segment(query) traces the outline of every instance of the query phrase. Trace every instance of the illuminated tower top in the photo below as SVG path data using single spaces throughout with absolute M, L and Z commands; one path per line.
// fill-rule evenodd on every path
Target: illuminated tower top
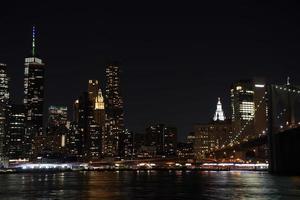
M 34 25 L 32 28 L 32 40 L 31 51 L 31 55 L 29 57 L 25 58 L 25 65 L 28 64 L 33 64 L 44 65 L 44 64 L 41 59 L 37 57 L 36 50 L 36 29 Z
M 225 119 L 225 117 L 222 107 L 222 105 L 219 97 L 218 99 L 217 106 L 215 114 L 213 118 L 214 121 L 224 121 Z
M 99 89 L 98 94 L 95 100 L 95 110 L 104 110 L 104 97 L 103 97 L 101 89 Z

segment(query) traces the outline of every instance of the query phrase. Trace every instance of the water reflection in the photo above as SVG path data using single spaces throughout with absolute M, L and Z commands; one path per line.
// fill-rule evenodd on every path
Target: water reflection
M 210 172 L 156 171 L 146 171 L 126 172 L 121 171 L 117 172 L 72 172 L 53 174 L 12 174 L 0 175 L 0 199 L 108 199 L 112 200 L 125 199 L 165 199 L 163 200 L 174 199 L 300 199 L 300 177 L 290 177 L 272 176 L 267 173 L 257 172 Z

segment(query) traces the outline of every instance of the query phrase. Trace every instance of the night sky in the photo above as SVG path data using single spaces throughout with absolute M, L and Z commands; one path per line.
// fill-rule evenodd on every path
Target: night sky
M 88 79 L 98 79 L 104 88 L 104 73 L 106 60 L 114 60 L 121 63 L 122 71 L 122 87 L 125 104 L 126 127 L 134 131 L 143 132 L 145 127 L 151 123 L 162 122 L 179 128 L 179 138 L 183 139 L 196 122 L 208 122 L 215 112 L 217 97 L 221 97 L 226 116 L 229 116 L 229 91 L 231 83 L 240 79 L 252 78 L 254 76 L 265 77 L 271 82 L 284 83 L 287 76 L 291 76 L 292 83 L 299 83 L 300 45 L 299 6 L 281 3 L 276 5 L 268 3 L 263 4 L 252 1 L 209 1 L 205 3 L 191 4 L 186 1 L 162 3 L 154 3 L 154 1 L 141 1 L 137 3 L 110 1 L 112 3 L 90 3 L 84 0 L 82 4 L 72 2 L 71 4 L 63 1 L 52 1 L 48 3 L 41 1 L 35 3 L 28 1 L 7 1 L 0 4 L 0 62 L 7 63 L 11 81 L 12 98 L 19 104 L 23 97 L 23 82 L 24 58 L 30 54 L 32 24 L 37 28 L 37 52 L 46 64 L 46 105 L 67 105 L 72 109 L 72 103 L 87 86 Z

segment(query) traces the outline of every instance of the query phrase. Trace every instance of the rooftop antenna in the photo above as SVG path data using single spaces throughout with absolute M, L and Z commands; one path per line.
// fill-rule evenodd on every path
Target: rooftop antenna
M 32 31 L 32 55 L 34 58 L 35 54 L 35 26 L 33 26 Z

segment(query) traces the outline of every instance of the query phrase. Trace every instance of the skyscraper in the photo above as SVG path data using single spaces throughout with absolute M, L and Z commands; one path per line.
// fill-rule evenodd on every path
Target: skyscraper
M 166 127 L 165 126 L 164 131 L 163 147 L 164 155 L 167 157 L 171 157 L 176 155 L 177 141 L 177 128 L 173 127 Z
M 95 100 L 94 105 L 94 118 L 96 123 L 100 125 L 100 126 L 104 128 L 105 122 L 105 107 L 104 98 L 102 94 L 101 89 L 99 89 L 98 94 Z
M 99 82 L 98 80 L 89 80 L 88 86 L 88 90 L 89 100 L 91 101 L 92 105 L 91 104 L 93 111 L 92 111 L 93 113 L 95 122 L 104 128 L 105 120 L 105 108 L 104 97 L 103 97 Z
M 225 115 L 223 111 L 222 106 L 220 99 L 218 97 L 217 108 L 213 118 L 211 122 L 207 123 L 199 123 L 194 125 L 194 135 L 190 135 L 190 143 L 192 143 L 196 158 L 205 158 L 207 153 L 208 153 L 213 150 L 218 149 L 229 144 L 230 144 L 232 136 L 232 124 L 230 119 L 225 119 Z
M 265 92 L 266 94 L 265 82 L 263 79 L 259 79 L 255 78 L 256 79 L 238 81 L 232 85 L 231 90 L 231 101 L 232 119 L 234 130 L 234 134 L 241 139 L 259 134 L 266 130 L 267 124 L 267 116 L 266 109 Z
M 150 126 L 146 128 L 145 141 L 145 145 L 148 146 L 155 147 L 156 149 L 156 155 L 159 156 L 164 156 L 169 157 L 174 156 L 176 155 L 177 135 L 177 129 L 174 127 L 170 127 L 166 126 L 163 124 L 158 124 Z
M 66 138 L 68 133 L 67 124 L 67 120 L 68 110 L 66 106 L 50 106 L 48 110 L 47 136 L 46 134 L 46 136 L 47 140 L 45 145 L 50 151 L 55 152 L 60 152 L 65 149 L 66 143 Z
M 9 134 L 7 138 L 7 154 L 10 160 L 11 159 L 20 159 L 24 158 L 24 154 L 23 147 L 24 142 L 25 124 L 25 120 L 24 105 L 12 105 L 9 117 L 8 130 Z
M 9 105 L 9 97 L 10 99 L 9 90 L 9 79 L 7 71 L 7 67 L 6 64 L 0 63 L 0 165 L 1 167 L 1 163 L 4 159 L 6 157 L 5 152 L 5 146 L 7 133 L 7 128 Z
M 101 156 L 102 148 L 101 142 L 102 136 L 101 127 L 95 122 L 94 117 L 94 108 L 93 103 L 94 102 L 90 101 L 89 95 L 86 91 L 80 96 L 79 101 L 79 113 L 78 126 L 78 130 L 80 134 L 77 134 L 78 139 L 77 140 L 81 145 L 82 149 L 79 149 L 79 155 L 85 158 L 86 159 L 92 160 L 96 160 L 100 158 Z
M 33 27 L 32 48 L 31 56 L 25 58 L 24 83 L 24 100 L 26 121 L 25 136 L 24 141 L 25 143 L 24 152 L 26 152 L 29 158 L 32 154 L 32 144 L 35 137 L 43 134 L 43 118 L 44 96 L 44 68 L 45 66 L 41 59 L 37 57 L 36 53 L 35 44 L 35 27 Z
M 115 64 L 109 64 L 106 69 L 106 94 L 105 92 L 106 100 L 106 105 L 105 103 L 106 109 L 106 121 L 105 134 L 103 138 L 103 145 L 104 155 L 108 157 L 114 157 L 118 156 L 123 157 L 124 155 L 124 115 L 124 111 L 123 100 L 121 95 L 121 91 L 120 74 L 121 73 L 119 65 Z
M 157 125 L 152 125 L 146 128 L 145 135 L 145 145 L 148 146 L 155 147 L 156 151 L 156 155 L 158 155 L 162 156 L 164 153 L 163 147 L 164 147 L 163 141 L 164 139 L 164 131 L 165 125 L 163 124 L 155 124 Z
M 99 81 L 97 80 L 89 80 L 88 85 L 88 94 L 91 101 L 95 101 L 96 97 L 98 96 L 98 92 L 100 88 Z
M 68 110 L 66 106 L 50 106 L 48 110 L 48 123 L 47 132 L 48 134 L 57 135 L 64 135 L 66 134 L 66 130 Z

